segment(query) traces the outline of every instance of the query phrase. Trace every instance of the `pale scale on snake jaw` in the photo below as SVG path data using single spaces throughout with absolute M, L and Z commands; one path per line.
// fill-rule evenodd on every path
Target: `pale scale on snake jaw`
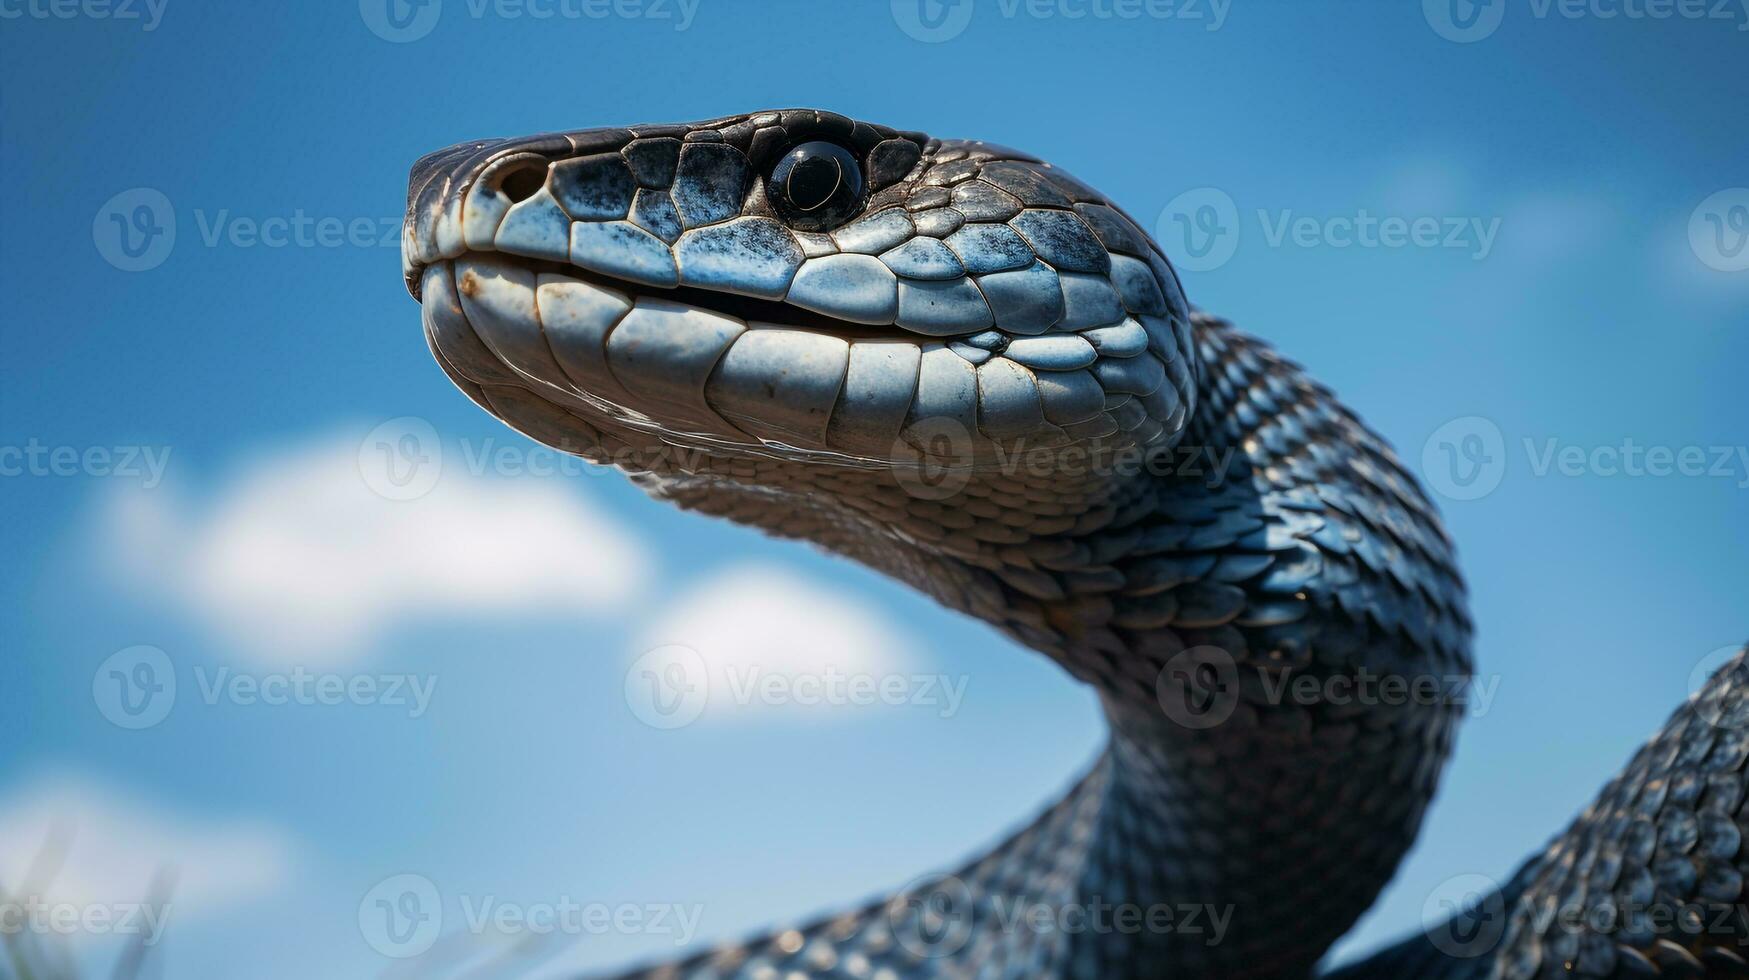
M 533 439 L 621 469 L 657 498 L 816 544 L 887 573 L 1047 654 L 1101 695 L 1112 733 L 1106 753 L 1057 805 L 986 855 L 889 899 L 633 975 L 711 978 L 1075 977 L 1304 977 L 1374 899 L 1414 838 L 1451 744 L 1472 662 L 1463 583 L 1435 511 L 1393 451 L 1291 361 L 1189 304 L 1161 249 L 1115 204 L 1069 174 L 1014 149 L 898 131 L 810 109 L 462 144 L 421 159 L 413 169 L 403 246 L 406 274 L 437 361 L 469 398 Z M 1743 767 L 1749 752 L 1749 672 L 1737 659 L 1681 710 L 1590 809 L 1471 921 L 1431 931 L 1343 973 L 1343 977 L 1744 976 L 1745 926 L 1741 914 Z M 1230 916 L 1221 939 L 1168 927 L 1064 931 L 1015 925 L 1015 908 L 1204 909 Z M 1396 679 L 1428 696 L 1360 699 L 1319 696 L 1367 677 Z M 1682 932 L 1657 914 L 1707 911 L 1714 928 Z M 1615 913 L 1614 918 L 1536 915 L 1549 907 Z

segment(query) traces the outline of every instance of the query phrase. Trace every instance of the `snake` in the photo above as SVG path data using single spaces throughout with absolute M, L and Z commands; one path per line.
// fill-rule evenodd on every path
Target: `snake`
M 431 353 L 452 384 L 488 413 L 535 441 L 619 471 L 659 501 L 810 544 L 886 575 L 1044 655 L 1097 694 L 1109 733 L 1102 751 L 1061 797 L 986 852 L 842 910 L 625 973 L 624 977 L 765 980 L 941 978 L 1473 978 L 1749 976 L 1744 892 L 1749 671 L 1741 652 L 1709 676 L 1577 818 L 1500 885 L 1477 889 L 1398 943 L 1332 971 L 1326 955 L 1392 878 L 1433 799 L 1475 676 L 1465 582 L 1435 506 L 1394 450 L 1297 364 L 1225 320 L 1192 306 L 1166 253 L 1127 211 L 1063 169 L 998 143 L 932 137 L 814 109 L 789 108 L 680 124 L 634 125 L 465 142 L 423 157 L 411 168 L 402 265 Z

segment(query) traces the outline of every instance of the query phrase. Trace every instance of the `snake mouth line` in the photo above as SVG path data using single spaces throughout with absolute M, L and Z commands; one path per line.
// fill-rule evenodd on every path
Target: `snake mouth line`
M 902 340 L 918 342 L 930 339 L 895 326 L 863 324 L 800 308 L 783 302 L 693 286 L 664 286 L 632 281 L 557 260 L 521 256 L 506 252 L 469 250 L 454 260 L 458 263 L 479 262 L 506 262 L 526 268 L 537 275 L 572 279 L 631 297 L 650 297 L 714 312 L 746 322 L 789 327 L 841 338 L 847 341 L 866 340 Z M 959 338 L 941 337 L 942 342 Z
M 556 262 L 472 250 L 420 269 L 427 333 L 448 366 L 475 385 L 514 384 L 566 408 L 682 438 L 696 437 L 766 452 L 829 454 L 842 461 L 884 463 L 912 454 L 941 429 L 961 435 L 954 452 L 1002 443 L 1041 447 L 1122 433 L 1144 433 L 1151 417 L 1167 418 L 1183 409 L 1156 349 L 1170 337 L 1133 322 L 1090 334 L 1014 338 L 993 330 L 962 338 L 926 337 L 896 328 L 851 324 L 777 303 L 701 289 L 637 287 Z

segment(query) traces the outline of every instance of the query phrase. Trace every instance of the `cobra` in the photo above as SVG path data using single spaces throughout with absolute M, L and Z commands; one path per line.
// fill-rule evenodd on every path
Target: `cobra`
M 1436 512 L 1391 448 L 1297 366 L 1222 320 L 1192 309 L 1164 253 L 1123 210 L 1078 179 L 1027 154 L 983 142 L 939 139 L 808 109 L 467 143 L 422 158 L 413 168 L 403 238 L 405 273 L 436 361 L 468 398 L 532 439 L 619 469 L 660 500 L 812 543 L 898 579 L 1049 657 L 1097 692 L 1109 724 L 1108 747 L 1058 802 L 989 852 L 859 907 L 632 975 L 687 978 L 1120 977 L 1306 977 L 1375 898 L 1414 839 L 1451 746 L 1472 661 L 1465 588 Z M 1710 680 L 1561 836 L 1470 909 L 1340 973 L 1346 978 L 1743 977 L 1743 765 L 1749 754 L 1749 678 L 1739 656 Z M 1060 928 L 1069 909 L 1107 928 Z M 1224 920 L 1218 939 L 1186 919 Z

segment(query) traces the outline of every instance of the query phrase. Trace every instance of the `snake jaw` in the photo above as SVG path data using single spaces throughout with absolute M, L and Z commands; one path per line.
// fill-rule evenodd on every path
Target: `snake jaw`
M 1165 257 L 1134 223 L 1080 181 L 1023 153 L 978 142 L 940 141 L 807 109 L 756 114 L 681 126 L 634 127 L 462 144 L 421 159 L 413 171 L 402 249 L 409 290 L 423 302 L 431 344 L 459 384 L 516 386 L 588 421 L 650 431 L 719 453 L 743 450 L 863 466 L 947 458 L 977 467 L 1013 451 L 1093 444 L 1110 450 L 1170 448 L 1194 411 L 1197 382 L 1187 304 Z M 798 221 L 766 177 L 787 148 L 829 141 L 858 172 L 855 212 L 833 228 Z

